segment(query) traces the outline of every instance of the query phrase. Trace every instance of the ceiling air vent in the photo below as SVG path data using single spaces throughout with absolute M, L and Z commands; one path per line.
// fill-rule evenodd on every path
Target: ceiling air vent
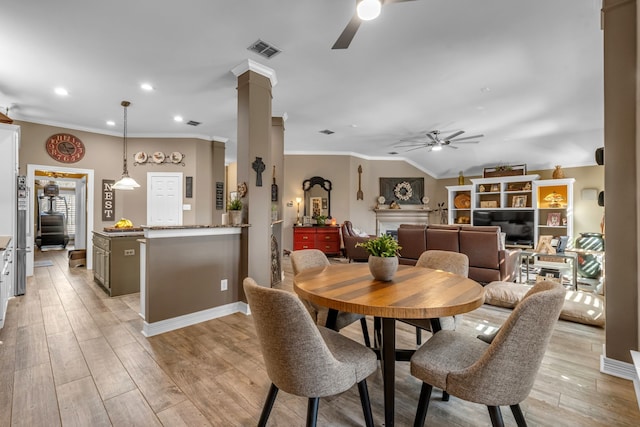
M 281 50 L 271 44 L 270 44 L 259 39 L 250 46 L 249 45 L 248 50 L 252 51 L 268 59 L 269 59 L 281 52 Z
M 201 124 L 201 122 L 199 122 L 191 120 L 186 123 L 186 124 L 192 126 L 197 126 Z
M 335 132 L 328 129 L 323 130 L 319 131 L 321 133 L 328 135 L 334 134 Z

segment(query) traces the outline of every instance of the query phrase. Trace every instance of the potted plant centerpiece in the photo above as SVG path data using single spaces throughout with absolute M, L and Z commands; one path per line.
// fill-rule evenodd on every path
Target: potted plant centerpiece
M 243 205 L 241 200 L 238 198 L 230 200 L 227 207 L 229 211 L 229 214 L 231 225 L 237 226 L 242 224 L 242 209 Z
M 326 221 L 328 217 L 324 215 L 319 215 L 315 217 L 317 218 L 316 219 L 317 225 L 326 225 Z
M 354 246 L 364 248 L 369 254 L 368 264 L 370 272 L 375 279 L 382 281 L 390 281 L 393 277 L 398 267 L 398 251 L 403 248 L 398 243 L 391 235 L 386 234 L 379 237 L 358 243 Z

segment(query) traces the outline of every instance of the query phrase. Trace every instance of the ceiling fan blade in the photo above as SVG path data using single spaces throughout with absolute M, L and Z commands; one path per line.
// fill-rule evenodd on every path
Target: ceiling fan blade
M 434 143 L 438 143 L 439 142 L 435 135 L 431 132 L 430 132 L 426 134 L 427 137 L 431 139 Z
M 478 143 L 481 141 L 468 141 L 464 140 L 466 141 L 450 141 L 448 142 L 456 144 L 459 143 Z
M 449 148 L 456 149 L 458 149 L 458 147 L 452 145 L 446 144 L 445 146 Z
M 429 147 L 429 148 L 432 146 L 428 146 L 424 145 L 426 146 L 421 146 L 413 148 L 406 150 L 405 151 L 405 152 L 414 151 L 420 149 Z
M 414 0 L 384 0 L 382 3 L 383 7 L 386 4 L 397 3 L 411 1 L 416 1 Z
M 455 138 L 460 135 L 464 133 L 465 132 L 461 130 L 456 132 L 443 139 L 447 141 L 451 141 L 454 137 Z
M 480 134 L 478 135 L 476 135 L 459 138 L 455 139 L 455 140 L 450 138 L 449 141 L 454 142 L 466 140 L 480 138 L 484 137 L 484 135 Z
M 361 23 L 361 19 L 355 13 L 335 43 L 332 47 L 332 49 L 344 49 L 348 48 L 356 33 Z

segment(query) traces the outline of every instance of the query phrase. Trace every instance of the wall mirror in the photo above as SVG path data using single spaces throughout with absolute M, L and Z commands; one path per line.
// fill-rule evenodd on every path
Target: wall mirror
M 302 187 L 304 192 L 304 215 L 316 218 L 321 215 L 331 219 L 330 200 L 330 196 L 332 188 L 332 183 L 330 181 L 318 176 L 316 176 L 303 181 Z

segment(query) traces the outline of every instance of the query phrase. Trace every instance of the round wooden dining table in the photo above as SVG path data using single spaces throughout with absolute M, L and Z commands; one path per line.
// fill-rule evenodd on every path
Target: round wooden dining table
M 465 313 L 480 307 L 484 301 L 484 288 L 476 282 L 467 278 L 439 270 L 401 265 L 392 281 L 384 282 L 373 279 L 366 263 L 352 263 L 348 264 L 336 264 L 307 270 L 294 277 L 294 290 L 301 298 L 331 309 L 327 326 L 332 327 L 330 323 L 338 311 L 357 313 L 382 318 L 382 341 L 379 348 L 383 370 L 385 417 L 385 427 L 394 426 L 395 374 L 396 351 L 395 344 L 395 319 L 431 319 Z

